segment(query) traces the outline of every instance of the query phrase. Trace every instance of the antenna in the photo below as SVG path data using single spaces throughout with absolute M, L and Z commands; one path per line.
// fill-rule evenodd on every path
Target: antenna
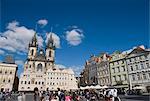
M 37 30 L 37 24 L 36 22 L 35 29 L 35 33 Z
M 52 33 L 53 27 L 51 27 L 51 29 L 50 33 Z

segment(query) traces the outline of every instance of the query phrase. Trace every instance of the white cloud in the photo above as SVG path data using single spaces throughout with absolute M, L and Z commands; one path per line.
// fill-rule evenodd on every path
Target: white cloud
M 70 68 L 73 70 L 76 76 L 79 76 L 82 70 L 83 70 L 83 66 L 71 66 Z
M 68 44 L 75 46 L 79 45 L 82 41 L 82 40 L 84 37 L 82 30 L 78 29 L 74 29 L 70 31 L 67 31 L 66 34 L 66 39 L 68 42 Z
M 47 34 L 45 42 L 47 43 L 49 38 L 50 38 L 51 33 L 52 34 L 52 37 L 54 41 L 54 44 L 56 48 L 60 48 L 60 39 L 58 35 L 54 33 L 52 33 L 51 32 Z
M 20 60 L 16 60 L 15 63 L 18 65 L 24 65 L 24 61 Z
M 23 26 L 19 26 L 19 22 L 15 21 L 14 21 L 10 23 L 9 23 L 7 27 L 8 30 L 4 31 L 6 32 L 0 32 L 0 49 L 8 50 L 8 51 L 20 53 L 26 53 L 28 48 L 28 45 L 32 38 L 35 32 L 33 29 L 28 29 L 27 27 Z M 42 37 L 38 36 L 38 42 L 41 47 L 43 42 L 43 41 Z
M 0 55 L 4 54 L 5 52 L 2 50 L 0 50 Z
M 59 68 L 67 68 L 67 67 L 61 64 L 57 64 L 56 67 Z
M 56 66 L 55 64 L 56 68 L 71 69 L 72 69 L 75 75 L 75 76 L 79 76 L 82 70 L 83 70 L 83 66 L 74 66 L 66 67 L 66 66 L 61 64 L 57 64 Z
M 8 24 L 7 29 L 12 30 L 18 26 L 19 24 L 20 23 L 16 21 L 12 21 L 14 22 Z
M 49 23 L 48 22 L 46 19 L 42 19 L 37 22 L 39 25 L 45 26 Z

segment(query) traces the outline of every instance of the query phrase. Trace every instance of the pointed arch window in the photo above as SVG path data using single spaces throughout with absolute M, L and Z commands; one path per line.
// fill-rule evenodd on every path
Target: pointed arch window
M 42 71 L 42 64 L 40 62 L 37 66 L 37 71 Z
M 49 51 L 49 57 L 51 57 L 51 51 Z
M 31 53 L 32 56 L 34 52 L 34 51 L 32 48 Z

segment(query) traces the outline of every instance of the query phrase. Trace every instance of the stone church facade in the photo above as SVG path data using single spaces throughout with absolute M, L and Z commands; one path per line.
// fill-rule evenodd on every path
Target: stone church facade
M 19 91 L 33 91 L 36 86 L 39 90 L 47 90 L 45 89 L 53 90 L 57 90 L 57 88 L 63 89 L 64 90 L 77 89 L 77 82 L 75 78 L 74 73 L 72 69 L 69 69 L 59 68 L 59 66 L 55 64 L 55 47 L 53 38 L 52 34 L 51 34 L 47 44 L 46 47 L 45 51 L 42 49 L 38 49 L 37 39 L 35 34 L 29 44 L 28 52 L 28 56 L 24 65 L 24 70 L 22 74 L 21 72 L 19 83 Z

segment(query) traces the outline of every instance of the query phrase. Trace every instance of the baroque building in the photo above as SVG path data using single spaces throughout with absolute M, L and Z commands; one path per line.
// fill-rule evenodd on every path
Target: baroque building
M 89 81 L 89 85 L 93 85 L 98 84 L 97 70 L 97 64 L 98 60 L 97 62 L 98 58 L 99 57 L 93 56 L 91 56 L 89 60 L 88 60 L 86 64 L 86 68 L 88 68 L 88 73 L 89 77 L 88 75 L 89 79 L 88 77 Z
M 111 82 L 113 86 L 117 88 L 120 92 L 123 91 L 129 87 L 128 72 L 126 62 L 126 58 L 127 54 L 125 52 L 125 54 L 118 51 L 116 51 L 110 56 L 112 57 L 109 63 L 110 67 L 111 75 Z
M 111 85 L 110 72 L 109 65 L 109 61 L 111 57 L 107 54 L 106 53 L 102 53 L 99 57 L 99 62 L 97 64 L 97 72 L 98 84 L 101 85 L 107 85 L 107 86 Z
M 45 51 L 42 49 L 38 49 L 37 39 L 35 34 L 29 44 L 28 55 L 27 59 L 24 65 L 24 72 L 20 75 L 19 86 L 19 91 L 33 91 L 36 86 L 39 90 L 47 90 L 45 89 L 53 90 L 57 90 L 57 88 L 68 90 L 72 89 L 73 86 L 75 90 L 77 87 L 77 82 L 74 76 L 74 72 L 70 69 L 59 68 L 55 63 L 55 46 L 52 34 L 51 34 L 47 44 L 46 47 Z
M 141 86 L 146 88 L 148 92 L 149 90 L 150 92 L 150 51 L 149 49 L 145 49 L 145 47 L 144 46 L 141 46 L 134 48 L 128 55 L 126 58 L 126 60 L 128 71 L 130 85 L 130 89 L 131 89 L 137 86 Z
M 4 62 L 0 63 L 0 89 L 3 89 L 5 91 L 12 91 L 14 86 L 14 83 L 17 71 L 17 63 L 16 65 L 11 56 L 6 56 L 6 60 Z

